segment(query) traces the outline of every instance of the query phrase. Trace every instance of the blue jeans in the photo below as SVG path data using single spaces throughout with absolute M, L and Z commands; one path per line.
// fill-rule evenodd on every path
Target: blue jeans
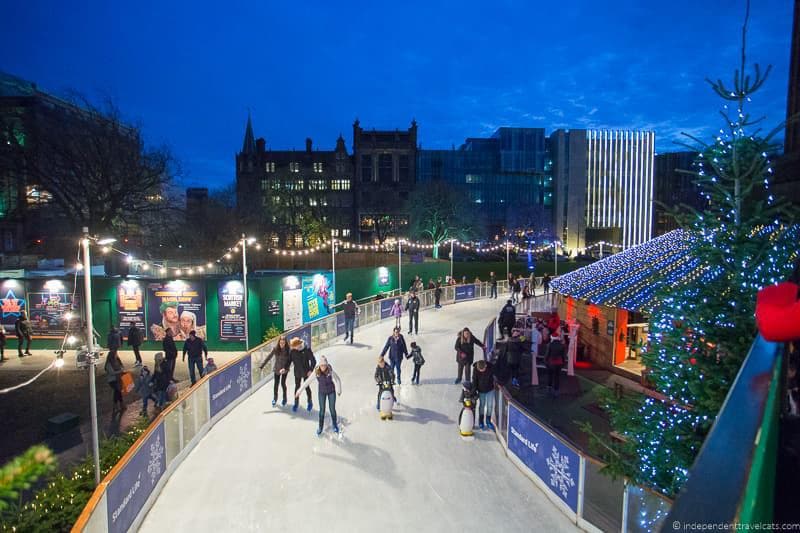
M 321 430 L 324 426 L 324 419 L 326 407 L 326 399 L 330 409 L 330 411 L 332 422 L 334 427 L 337 427 L 336 398 L 336 392 L 326 393 L 319 391 L 318 395 L 319 409 L 319 427 Z
M 164 406 L 166 402 L 167 396 L 167 394 L 166 390 L 161 390 L 156 393 L 157 398 L 155 404 L 156 402 L 156 406 L 160 408 Z
M 496 299 L 498 297 L 497 292 L 497 287 L 496 285 L 492 285 L 491 288 L 490 298 L 494 298 Z
M 488 392 L 483 392 L 479 393 L 479 403 L 478 408 L 479 418 L 483 420 L 484 414 L 488 419 L 493 415 L 495 394 L 493 390 Z
M 191 357 L 191 355 L 188 359 L 189 371 L 191 383 L 193 386 L 196 382 L 195 366 L 199 373 L 199 377 L 203 378 L 204 372 L 202 362 L 202 357 Z
M 395 374 L 397 378 L 397 383 L 401 385 L 401 370 L 402 356 L 400 356 L 397 360 L 393 359 L 389 360 L 391 361 L 391 365 L 395 372 Z
M 352 343 L 353 338 L 353 334 L 355 321 L 355 317 L 351 318 L 345 317 L 345 341 L 349 337 Z

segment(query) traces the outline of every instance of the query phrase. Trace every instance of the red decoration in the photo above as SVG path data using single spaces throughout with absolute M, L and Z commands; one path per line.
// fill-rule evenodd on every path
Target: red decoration
M 689 363 L 692 365 L 695 365 L 697 362 L 696 358 L 693 357 L 689 359 Z
M 774 342 L 786 342 L 800 339 L 800 300 L 798 300 L 798 285 L 790 282 L 786 282 L 766 287 L 758 292 L 756 307 L 756 320 L 759 331 L 766 340 Z

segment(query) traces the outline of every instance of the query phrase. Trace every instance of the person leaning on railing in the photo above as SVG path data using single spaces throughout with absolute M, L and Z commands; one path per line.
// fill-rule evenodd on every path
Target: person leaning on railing
M 282 405 L 285 406 L 287 402 L 287 394 L 286 379 L 292 362 L 289 345 L 285 334 L 280 336 L 275 346 L 267 357 L 261 364 L 259 368 L 263 370 L 272 358 L 275 358 L 274 369 L 274 394 L 272 404 L 273 408 L 277 403 L 279 384 L 282 389 Z

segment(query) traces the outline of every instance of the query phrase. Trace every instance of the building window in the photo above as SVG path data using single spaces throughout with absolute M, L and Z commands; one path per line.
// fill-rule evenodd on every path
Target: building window
M 337 162 L 336 165 L 336 173 L 342 174 L 345 170 L 344 167 L 344 164 L 342 163 Z
M 308 205 L 314 207 L 319 205 L 317 199 L 312 197 L 313 198 L 309 198 L 308 203 Z
M 350 190 L 350 179 L 338 179 L 331 181 L 331 189 L 336 190 L 345 191 Z
M 267 172 L 274 173 L 275 171 L 275 163 L 273 162 L 266 162 L 265 165 L 265 171 Z
M 297 247 L 302 247 L 303 245 L 303 236 L 300 234 L 295 234 L 294 237 L 294 246 Z
M 327 190 L 327 184 L 326 180 L 322 179 L 317 179 L 313 180 L 309 180 L 309 190 Z
M 296 173 L 300 171 L 300 163 L 298 162 L 290 162 L 289 166 L 290 172 L 292 172 Z
M 52 200 L 52 195 L 47 191 L 42 189 L 36 185 L 28 185 L 26 188 L 27 205 L 40 205 L 49 204 Z
M 272 246 L 277 247 L 279 244 L 279 238 L 277 235 L 273 234 L 271 237 L 271 242 Z M 274 218 L 273 216 L 273 220 L 274 222 Z
M 409 156 L 404 154 L 399 156 L 398 169 L 399 181 L 405 182 L 409 181 Z
M 393 158 L 391 153 L 387 154 L 380 154 L 379 157 L 379 170 L 378 168 L 379 180 L 382 182 L 394 181 L 393 170 Z
M 266 190 L 269 188 L 269 184 L 268 180 L 264 179 L 262 179 L 261 182 L 261 188 L 262 190 Z
M 323 163 L 321 162 L 317 162 L 313 163 L 313 171 L 316 173 L 322 173 L 323 171 Z
M 361 179 L 365 182 L 372 181 L 373 177 L 372 156 L 366 154 L 361 156 Z
M 342 229 L 341 232 L 343 237 L 349 237 L 351 232 L 350 229 L 346 228 L 344 229 Z

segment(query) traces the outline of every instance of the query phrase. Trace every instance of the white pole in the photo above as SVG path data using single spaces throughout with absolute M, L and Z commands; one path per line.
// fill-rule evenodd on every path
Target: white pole
M 244 304 L 245 330 L 245 339 L 246 351 L 249 351 L 249 332 L 248 309 L 248 298 L 247 275 L 246 249 L 247 241 L 246 234 L 242 233 L 242 254 L 243 276 Z
M 333 303 L 335 307 L 336 301 L 336 282 L 335 259 L 335 252 L 336 240 L 334 236 L 334 231 L 335 230 L 331 229 L 331 240 L 332 244 L 331 248 L 332 270 L 332 283 Z
M 506 240 L 506 260 L 507 266 L 506 277 L 507 281 L 509 279 L 510 269 L 510 253 L 509 242 L 510 241 Z M 509 286 L 509 290 L 513 289 Z
M 99 485 L 101 478 L 99 455 L 98 421 L 97 410 L 95 375 L 95 360 L 93 336 L 93 320 L 91 303 L 92 299 L 91 284 L 91 267 L 88 228 L 84 226 L 83 231 L 84 235 L 82 240 L 83 250 L 83 257 L 85 293 L 85 300 L 84 304 L 86 321 L 87 345 L 89 377 L 90 406 L 92 441 L 95 476 L 95 484 Z
M 398 238 L 398 286 L 399 292 L 402 296 L 402 240 Z
M 557 276 L 557 256 L 558 252 L 557 247 L 557 241 L 554 241 L 554 276 Z
M 454 241 L 452 238 L 450 241 L 450 277 L 452 280 L 453 274 L 453 261 L 454 245 Z

